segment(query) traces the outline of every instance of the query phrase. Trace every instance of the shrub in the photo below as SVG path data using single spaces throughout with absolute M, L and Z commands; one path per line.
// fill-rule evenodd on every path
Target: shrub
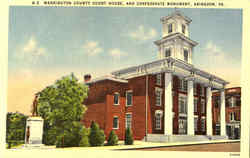
M 132 130 L 131 132 L 130 128 L 127 128 L 125 132 L 125 138 L 124 142 L 125 140 L 125 145 L 132 145 L 134 140 L 133 139 Z
M 103 130 L 99 129 L 99 127 L 97 123 L 93 122 L 92 121 L 90 132 L 89 138 L 89 142 L 91 146 L 101 146 L 103 145 L 105 140 L 105 136 Z
M 112 129 L 109 135 L 107 145 L 113 146 L 114 145 L 118 145 L 118 137 Z
M 83 127 L 80 132 L 81 138 L 79 145 L 81 147 L 86 147 L 90 146 L 89 141 L 89 137 L 88 139 L 89 135 L 89 129 Z

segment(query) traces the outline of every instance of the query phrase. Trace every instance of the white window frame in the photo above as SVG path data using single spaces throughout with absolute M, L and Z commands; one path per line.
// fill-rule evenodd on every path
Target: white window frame
M 131 106 L 133 105 L 133 91 L 132 90 L 128 90 L 127 92 L 126 90 L 126 106 Z M 128 93 L 132 93 L 131 99 L 131 103 L 132 104 L 128 105 L 127 101 L 128 99 Z
M 233 96 L 229 98 L 231 99 L 229 100 L 230 102 L 230 107 L 236 107 L 236 98 Z
M 173 33 L 173 23 L 169 23 L 168 26 L 168 34 Z M 170 30 L 170 24 L 171 26 L 171 33 Z
M 120 105 L 120 94 L 117 92 L 115 92 L 114 95 L 114 105 L 119 105 Z M 115 101 L 115 96 L 118 95 L 118 103 L 116 104 Z
M 187 85 L 188 87 L 187 83 L 188 84 L 186 80 L 180 78 L 179 81 L 179 90 L 182 91 L 187 92 Z M 186 86 L 185 87 L 185 85 L 186 85 Z
M 197 131 L 198 131 L 198 116 L 196 114 L 194 117 L 194 130 Z
M 155 105 L 158 106 L 162 106 L 162 98 L 163 90 L 161 88 L 155 87 Z M 156 103 L 158 103 L 157 100 L 158 98 L 159 100 L 159 104 Z
M 236 118 L 235 120 L 236 116 L 236 112 L 230 112 L 230 121 L 236 121 Z
M 162 85 L 162 74 L 157 74 L 156 77 L 156 84 L 160 86 Z
M 178 123 L 179 128 L 178 133 L 181 134 L 187 134 L 187 125 L 188 121 L 187 123 L 187 117 L 184 117 L 180 118 L 179 116 Z M 181 126 L 183 123 L 183 127 Z
M 204 132 L 206 131 L 206 119 L 207 118 L 203 117 L 201 119 L 201 131 Z
M 157 130 L 161 130 L 162 128 L 162 121 L 163 111 L 161 110 L 156 110 L 155 113 L 155 129 Z
M 113 123 L 112 121 L 113 124 L 112 129 L 119 129 L 119 117 L 118 116 L 114 116 L 113 119 Z M 117 118 L 117 127 L 114 127 L 114 119 Z
M 130 127 L 128 128 L 132 129 L 132 113 L 126 113 L 125 116 L 125 127 L 127 130 L 128 126 L 128 122 L 127 115 L 131 115 L 131 117 L 130 120 L 131 118 L 130 123 Z
M 187 115 L 187 96 L 185 95 L 179 95 L 178 100 L 178 110 L 179 114 L 186 115 Z M 182 100 L 184 103 L 183 110 L 182 108 L 181 110 L 182 106 L 180 103 Z

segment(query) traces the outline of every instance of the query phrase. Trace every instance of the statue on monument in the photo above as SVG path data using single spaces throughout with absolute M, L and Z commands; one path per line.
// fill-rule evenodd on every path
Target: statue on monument
M 39 93 L 36 93 L 35 96 L 32 107 L 32 114 L 33 118 L 34 116 L 38 116 L 37 106 L 38 102 Z

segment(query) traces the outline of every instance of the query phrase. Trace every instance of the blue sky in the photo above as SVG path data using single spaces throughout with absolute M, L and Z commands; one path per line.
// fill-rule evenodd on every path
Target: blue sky
M 38 91 L 62 76 L 74 72 L 82 81 L 82 76 L 87 73 L 91 73 L 94 76 L 101 76 L 111 71 L 126 67 L 145 63 L 157 59 L 157 48 L 152 42 L 161 38 L 161 27 L 160 18 L 170 14 L 175 10 L 172 8 L 100 8 L 94 7 L 90 8 L 80 7 L 11 7 L 9 17 L 9 105 L 15 109 L 25 106 L 30 106 L 32 101 L 34 92 Z M 241 53 L 242 37 L 242 11 L 235 9 L 178 9 L 185 15 L 192 19 L 189 29 L 191 39 L 199 43 L 194 50 L 193 55 L 193 64 L 198 67 L 222 77 L 230 82 L 232 86 L 240 86 Z M 27 92 L 17 93 L 25 88 Z

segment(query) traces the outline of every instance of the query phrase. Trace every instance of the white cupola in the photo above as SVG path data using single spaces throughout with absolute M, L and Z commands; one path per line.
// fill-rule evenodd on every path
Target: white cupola
M 192 64 L 192 57 L 193 47 L 197 45 L 198 43 L 194 41 L 192 41 L 189 37 L 189 24 L 190 24 L 192 20 L 191 19 L 187 17 L 182 15 L 179 10 L 178 12 L 177 9 L 174 13 L 168 16 L 162 17 L 160 20 L 162 24 L 162 39 L 155 41 L 155 43 L 158 47 L 159 52 L 158 53 L 158 57 L 159 59 L 163 59 L 169 57 L 170 57 L 182 60 L 187 63 Z

